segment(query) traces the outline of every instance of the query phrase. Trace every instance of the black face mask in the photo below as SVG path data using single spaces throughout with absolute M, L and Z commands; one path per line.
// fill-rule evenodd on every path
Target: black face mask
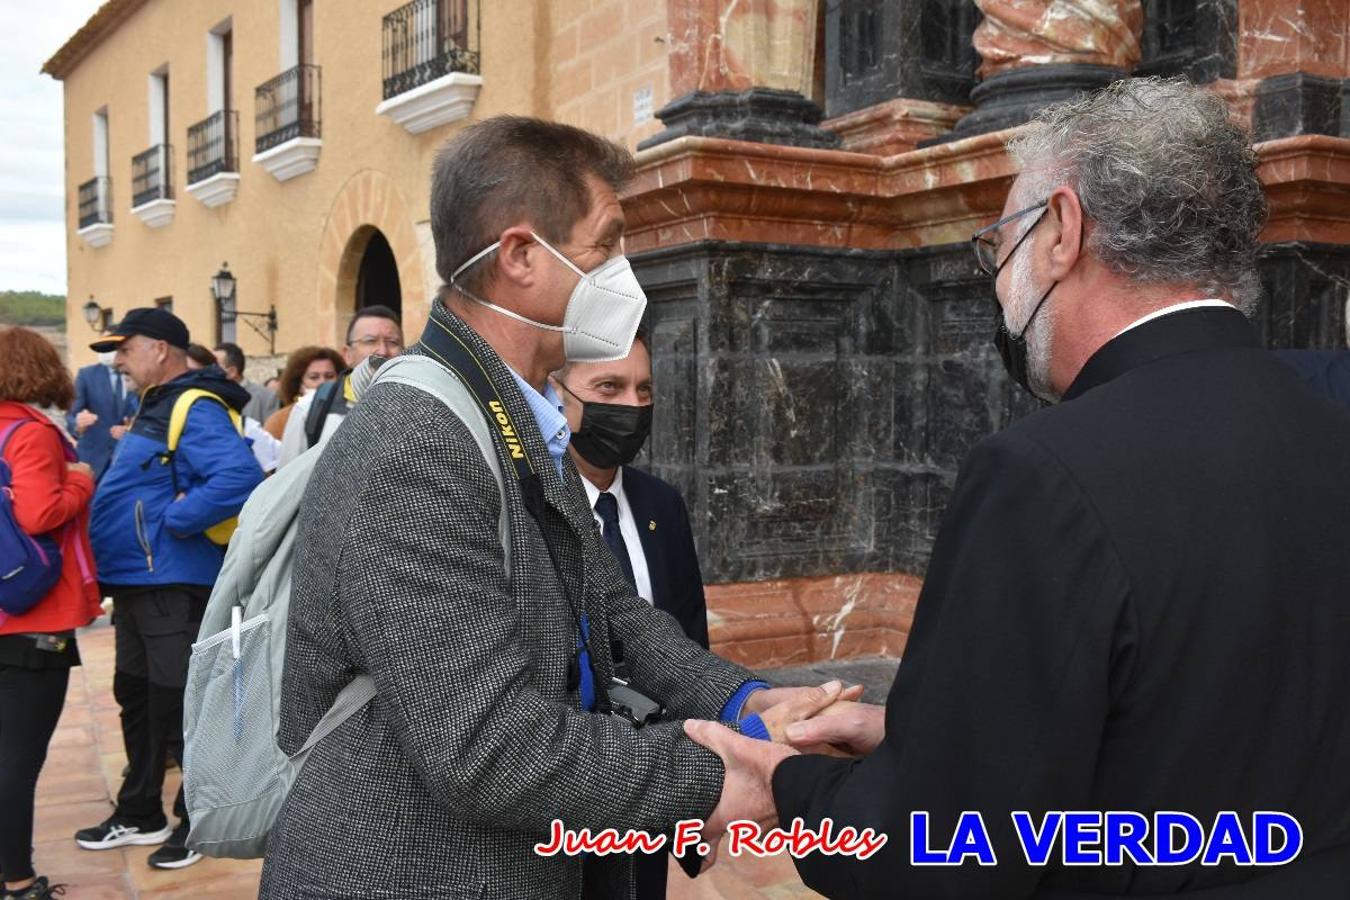
M 996 315 L 999 323 L 994 338 L 994 343 L 1005 369 L 1018 385 L 1029 392 L 1034 393 L 1030 385 L 1029 353 L 1026 335 L 1032 323 L 1057 283 L 1056 281 L 1041 297 L 1020 333 L 1013 335 L 1008 329 L 1003 317 L 1002 308 L 995 297 Z
M 993 342 L 1008 373 L 1020 387 L 1034 394 L 1030 386 L 1030 378 L 1026 334 L 1056 284 L 1052 283 L 1051 287 L 1040 298 L 1020 333 L 1014 335 L 1008 330 L 1001 305 L 995 292 L 994 303 L 998 324 Z M 1023 233 L 993 272 L 995 282 L 1003 269 L 1012 259 L 1023 244 L 1040 223 L 1045 213 L 1044 207 L 1035 221 Z
M 583 404 L 580 427 L 572 434 L 571 444 L 588 463 L 602 469 L 610 469 L 630 463 L 641 449 L 650 434 L 653 410 L 653 404 L 637 406 L 584 401 L 559 381 L 561 387 Z

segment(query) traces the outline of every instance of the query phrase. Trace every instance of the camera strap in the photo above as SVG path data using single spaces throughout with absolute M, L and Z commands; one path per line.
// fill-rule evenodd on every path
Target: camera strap
M 421 339 L 421 347 L 436 360 L 456 374 L 469 389 L 506 449 L 517 476 L 525 508 L 538 525 L 551 561 L 563 590 L 577 630 L 577 643 L 569 669 L 568 689 L 580 689 L 583 708 L 589 706 L 599 712 L 608 712 L 610 707 L 607 689 L 595 673 L 588 618 L 581 605 L 574 597 L 545 523 L 550 507 L 540 478 L 527 454 L 521 433 L 500 395 L 488 376 L 484 365 L 468 344 L 432 315 Z M 583 671 L 590 673 L 590 692 L 582 675 Z M 566 517 L 556 510 L 551 511 L 566 524 Z

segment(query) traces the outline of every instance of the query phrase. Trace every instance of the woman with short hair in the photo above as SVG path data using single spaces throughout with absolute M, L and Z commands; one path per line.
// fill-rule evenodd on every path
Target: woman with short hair
M 278 387 L 278 397 L 281 407 L 264 422 L 264 429 L 280 440 L 284 432 L 286 424 L 298 400 L 327 382 L 336 380 L 345 368 L 345 362 L 341 354 L 332 348 L 317 346 L 306 346 L 295 351 L 289 356 Z

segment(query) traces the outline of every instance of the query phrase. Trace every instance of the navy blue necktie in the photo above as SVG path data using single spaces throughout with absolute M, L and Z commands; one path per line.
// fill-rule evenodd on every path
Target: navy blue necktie
M 636 590 L 636 581 L 628 551 L 620 530 L 616 497 L 608 492 L 601 492 L 597 498 L 594 509 L 601 519 L 603 539 L 618 560 L 621 568 L 629 584 Z

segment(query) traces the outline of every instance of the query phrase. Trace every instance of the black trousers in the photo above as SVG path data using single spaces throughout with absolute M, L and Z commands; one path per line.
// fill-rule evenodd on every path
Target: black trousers
M 157 830 L 167 824 L 162 802 L 165 754 L 171 753 L 181 764 L 183 748 L 183 695 L 191 652 L 210 591 L 209 587 L 177 585 L 148 588 L 104 587 L 113 598 L 116 641 L 114 693 L 120 707 L 123 738 L 129 769 L 117 796 L 116 814 L 147 830 Z M 181 786 L 174 802 L 174 814 L 186 823 L 188 817 Z
M 665 900 L 667 886 L 669 853 L 664 852 L 657 854 L 634 853 L 636 891 L 635 892 L 636 900 Z
M 63 709 L 70 672 L 69 668 L 32 669 L 0 664 L 0 822 L 0 871 L 7 882 L 21 881 L 35 876 L 32 866 L 32 842 L 36 783 L 46 758 L 48 745 Z

